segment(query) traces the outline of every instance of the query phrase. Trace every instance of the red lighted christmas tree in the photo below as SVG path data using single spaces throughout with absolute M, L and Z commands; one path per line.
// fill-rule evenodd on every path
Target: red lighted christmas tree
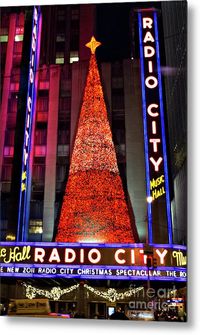
M 110 243 L 131 243 L 135 242 L 133 234 L 127 206 L 117 164 L 116 156 L 110 128 L 98 69 L 95 56 L 95 48 L 100 45 L 93 36 L 91 40 L 87 45 L 91 50 L 91 55 L 87 79 L 74 147 L 71 162 L 69 175 L 63 200 L 56 238 L 56 242 L 87 242 Z

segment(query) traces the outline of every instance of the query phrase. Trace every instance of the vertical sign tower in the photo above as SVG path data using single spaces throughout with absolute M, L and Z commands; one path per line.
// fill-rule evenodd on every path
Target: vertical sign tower
M 138 10 L 139 39 L 140 57 L 141 76 L 143 117 L 144 133 L 145 164 L 146 168 L 146 193 L 148 206 L 147 209 L 148 231 L 148 243 L 167 243 L 172 244 L 172 227 L 170 201 L 168 173 L 168 168 L 166 144 L 164 111 L 161 76 L 160 61 L 159 39 L 158 32 L 157 11 L 153 9 Z
M 10 211 L 9 215 L 7 240 L 11 239 L 19 241 L 26 241 L 28 237 L 28 230 L 29 218 L 30 202 L 31 188 L 32 160 L 33 154 L 32 149 L 33 133 L 35 116 L 36 100 L 38 73 L 37 73 L 39 58 L 41 26 L 41 14 L 39 6 L 34 6 L 32 10 L 28 10 L 26 13 L 23 48 L 22 55 L 21 70 L 19 96 L 16 129 L 14 154 L 13 163 L 14 169 L 13 167 L 11 190 L 11 194 Z
M 27 232 L 28 226 L 30 205 L 31 185 L 31 148 L 33 123 L 36 105 L 37 69 L 38 64 L 39 60 L 39 50 L 40 42 L 39 33 L 41 32 L 40 7 L 35 6 L 33 12 L 32 29 L 31 40 L 30 57 L 29 66 L 28 87 L 27 94 L 26 117 L 24 137 L 23 150 L 21 181 L 19 208 L 18 225 L 17 240 L 27 240 Z

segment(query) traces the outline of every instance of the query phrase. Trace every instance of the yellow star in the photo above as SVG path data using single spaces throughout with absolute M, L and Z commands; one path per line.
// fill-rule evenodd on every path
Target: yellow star
M 95 54 L 96 48 L 101 45 L 101 43 L 97 41 L 96 40 L 94 36 L 92 36 L 91 41 L 84 45 L 87 47 L 91 49 L 91 53 L 94 54 Z

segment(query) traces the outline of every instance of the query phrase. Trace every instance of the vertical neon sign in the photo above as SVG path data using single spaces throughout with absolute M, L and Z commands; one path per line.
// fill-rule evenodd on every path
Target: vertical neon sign
M 170 202 L 168 172 L 165 127 L 162 88 L 160 62 L 160 55 L 157 16 L 157 12 L 152 9 L 148 10 L 141 10 L 138 12 L 139 38 L 141 77 L 144 136 L 145 161 L 146 171 L 146 195 L 149 200 L 147 206 L 148 228 L 148 243 L 167 243 L 172 244 L 172 228 Z
M 41 14 L 39 6 L 35 6 L 33 10 L 32 31 L 31 40 L 30 59 L 29 64 L 28 87 L 27 95 L 26 112 L 26 118 L 24 136 L 23 152 L 22 161 L 21 184 L 19 205 L 18 220 L 17 240 L 26 240 L 27 236 L 28 223 L 29 219 L 30 198 L 31 192 L 31 175 L 30 156 L 31 150 L 32 132 L 36 103 L 35 104 L 37 87 L 36 77 L 36 73 L 39 60 L 40 43 L 41 23 Z

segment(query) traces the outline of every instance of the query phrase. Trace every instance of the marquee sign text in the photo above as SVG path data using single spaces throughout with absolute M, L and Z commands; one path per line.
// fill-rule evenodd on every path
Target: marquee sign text
M 0 275 L 11 275 L 15 274 L 18 276 L 35 276 L 40 277 L 47 276 L 61 276 L 74 277 L 81 276 L 81 278 L 96 276 L 123 276 L 139 277 L 146 277 L 146 273 L 156 278 L 161 277 L 174 279 L 178 278 L 182 280 L 186 279 L 186 251 L 184 247 L 178 246 L 171 247 L 167 246 L 156 245 L 151 248 L 151 253 L 147 252 L 144 245 L 107 245 L 63 244 L 59 244 L 53 243 L 49 244 L 43 243 L 14 243 L 2 242 L 0 245 Z M 149 257 L 154 261 L 155 267 L 147 265 Z
M 169 191 L 168 172 L 166 146 L 165 126 L 161 79 L 159 41 L 158 34 L 157 12 L 154 10 L 139 10 L 138 14 L 139 34 L 141 72 L 142 94 L 143 121 L 144 129 L 145 158 L 146 174 L 146 185 L 147 199 L 151 199 L 148 204 L 148 219 L 149 243 L 172 243 L 171 215 Z M 168 233 L 165 240 L 157 240 L 155 237 L 158 227 L 161 223 Z

